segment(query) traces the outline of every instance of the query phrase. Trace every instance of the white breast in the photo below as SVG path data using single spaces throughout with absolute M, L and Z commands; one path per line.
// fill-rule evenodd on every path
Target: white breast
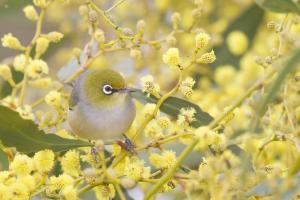
M 121 138 L 121 134 L 128 130 L 131 124 L 135 117 L 135 107 L 134 103 L 130 97 L 127 97 L 125 101 L 121 104 L 118 104 L 118 106 L 105 109 L 96 108 L 84 103 L 79 103 L 73 110 L 69 111 L 68 118 L 69 124 L 73 132 L 80 137 L 93 140 L 99 139 L 106 140 Z

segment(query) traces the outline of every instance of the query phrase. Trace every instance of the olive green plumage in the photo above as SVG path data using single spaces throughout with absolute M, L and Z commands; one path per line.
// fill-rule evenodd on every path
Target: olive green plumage
M 81 137 L 89 139 L 113 139 L 117 138 L 129 128 L 135 116 L 135 106 L 130 96 L 130 91 L 126 86 L 124 77 L 119 73 L 110 69 L 103 69 L 99 70 L 89 70 L 81 75 L 76 81 L 70 97 L 70 110 L 68 116 L 70 126 L 73 132 Z

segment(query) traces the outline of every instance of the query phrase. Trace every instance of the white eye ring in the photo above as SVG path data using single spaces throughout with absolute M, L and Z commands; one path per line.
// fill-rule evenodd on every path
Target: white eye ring
M 103 93 L 107 95 L 109 95 L 113 93 L 113 89 L 111 85 L 106 84 L 106 86 L 105 84 L 102 88 Z

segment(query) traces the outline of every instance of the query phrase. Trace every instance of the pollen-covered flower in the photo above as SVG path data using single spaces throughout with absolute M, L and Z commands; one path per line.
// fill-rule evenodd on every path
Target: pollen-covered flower
M 180 85 L 179 90 L 184 96 L 189 97 L 192 95 L 193 91 L 192 89 L 195 83 L 195 80 L 193 78 L 189 77 L 186 78 L 186 79 L 182 81 Z
M 62 191 L 62 196 L 63 196 L 65 200 L 75 200 L 79 199 L 78 197 L 76 188 L 74 188 L 71 184 L 70 186 L 66 186 Z
M 141 80 L 143 88 L 143 91 L 146 92 L 147 92 L 154 95 L 155 96 L 159 96 L 160 88 L 158 84 L 154 83 L 154 81 L 153 76 L 149 75 L 147 75 L 143 77 L 142 76 Z
M 173 166 L 175 164 L 176 160 L 176 155 L 174 151 L 169 150 L 165 150 L 161 155 L 156 153 L 154 153 L 150 154 L 149 160 L 151 164 L 157 168 L 169 168 Z
M 234 79 L 237 74 L 237 72 L 233 66 L 229 65 L 224 65 L 226 66 L 219 66 L 216 70 L 214 76 L 215 79 L 214 79 L 221 87 L 229 84 Z
M 40 172 L 45 173 L 43 172 L 48 172 L 53 168 L 55 155 L 54 155 L 53 151 L 49 150 L 43 150 L 36 153 L 35 154 L 33 158 L 33 161 L 36 169 Z
M 54 32 L 56 31 L 48 33 L 45 37 L 52 42 L 56 43 L 60 41 L 62 39 L 64 35 L 62 33 L 58 32 Z
M 25 176 L 20 177 L 16 180 L 19 182 L 25 185 L 27 188 L 29 192 L 33 192 L 37 186 L 35 179 L 32 175 L 27 175 Z
M 35 10 L 34 6 L 30 5 L 27 5 L 27 6 L 23 8 L 23 12 L 25 13 L 26 18 L 32 21 L 36 21 L 38 19 L 38 15 L 36 10 Z
M 24 48 L 21 44 L 19 40 L 10 33 L 9 33 L 5 35 L 4 35 L 1 40 L 2 42 L 2 46 L 5 47 L 11 48 L 14 49 L 23 50 Z
M 10 80 L 12 78 L 12 74 L 9 66 L 7 65 L 0 64 L 0 77 L 1 77 L 5 80 Z
M 156 121 L 151 121 L 147 126 L 145 129 L 145 136 L 150 138 L 155 139 L 159 138 L 163 136 L 163 132 L 161 127 L 160 127 Z
M 114 198 L 116 193 L 115 190 L 114 186 L 111 184 L 104 184 L 106 185 L 101 185 L 94 187 L 94 189 L 97 199 L 102 200 L 107 200 L 112 199 Z
M 157 120 L 158 125 L 162 128 L 167 128 L 170 124 L 171 123 L 170 119 L 166 116 L 162 116 L 161 118 L 160 116 Z
M 211 52 L 205 53 L 202 55 L 201 54 L 200 58 L 195 62 L 203 64 L 208 64 L 213 63 L 216 59 L 216 57 L 214 51 L 212 50 Z
M 15 56 L 13 63 L 13 66 L 16 71 L 24 72 L 24 70 L 26 63 L 26 59 L 27 59 L 25 55 L 24 54 L 20 54 L 20 55 Z M 30 62 L 30 59 L 29 60 Z
M 142 178 L 149 178 L 150 174 L 150 167 L 145 167 L 144 165 L 144 161 L 139 159 L 136 157 L 131 157 L 129 160 L 128 158 L 124 169 L 124 174 L 136 181 L 141 179 Z
M 33 162 L 31 158 L 26 155 L 18 154 L 18 156 L 17 154 L 12 162 L 11 162 L 10 166 L 10 170 L 11 170 L 18 175 L 21 176 L 27 175 L 31 173 L 31 172 L 34 168 Z
M 183 126 L 188 125 L 194 121 L 195 119 L 194 114 L 195 116 L 196 110 L 193 108 L 184 108 L 180 109 L 180 114 L 178 115 L 177 122 L 178 125 Z
M 74 181 L 74 179 L 70 176 L 66 174 L 62 174 L 57 177 L 55 176 L 51 176 L 48 181 L 46 185 L 46 194 L 51 197 L 58 195 L 62 189 L 66 188 L 68 186 L 73 185 Z
M 74 176 L 78 176 L 80 172 L 80 163 L 79 154 L 78 152 L 74 150 L 69 150 L 61 159 L 61 165 L 64 172 L 69 175 Z
M 48 48 L 49 44 L 50 41 L 47 38 L 43 37 L 39 37 L 36 42 L 36 51 L 37 55 L 41 56 L 42 55 L 45 53 Z
M 169 48 L 165 54 L 163 54 L 163 62 L 168 65 L 172 67 L 177 66 L 180 64 L 180 60 L 179 51 L 177 48 Z
M 146 118 L 152 115 L 156 107 L 156 104 L 152 103 L 147 103 L 143 108 L 142 112 L 144 117 Z
M 61 93 L 54 90 L 52 91 L 51 91 L 45 96 L 45 100 L 46 104 L 47 104 L 54 107 L 60 107 L 61 105 L 61 100 L 62 98 Z
M 226 40 L 228 47 L 231 53 L 235 55 L 240 55 L 244 53 L 247 50 L 248 46 L 248 39 L 244 32 L 238 31 L 232 31 L 228 36 Z
M 23 183 L 16 181 L 16 182 L 9 186 L 9 190 L 11 195 L 11 199 L 16 200 L 22 200 L 29 199 L 29 191 L 27 187 Z
M 0 199 L 3 200 L 10 200 L 11 198 L 11 194 L 9 190 L 9 187 L 5 185 L 2 183 L 0 183 Z
M 38 59 L 34 60 L 32 60 L 29 64 L 27 68 L 26 68 L 28 76 L 31 78 L 38 78 L 43 74 L 48 74 L 48 70 L 49 71 L 47 63 L 45 61 Z
M 196 46 L 197 49 L 202 49 L 208 46 L 209 40 L 211 39 L 209 35 L 205 33 L 198 33 L 195 38 Z
M 196 149 L 201 151 L 206 150 L 209 146 L 215 150 L 222 150 L 225 146 L 225 138 L 224 134 L 219 134 L 214 131 L 210 130 L 207 126 L 203 126 L 203 127 L 198 128 L 195 133 L 195 136 L 199 139 L 199 143 L 196 145 Z

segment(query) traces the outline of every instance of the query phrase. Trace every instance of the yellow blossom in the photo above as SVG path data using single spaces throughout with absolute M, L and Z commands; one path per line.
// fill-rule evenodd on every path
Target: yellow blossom
M 19 40 L 10 33 L 9 33 L 5 35 L 4 35 L 1 40 L 2 41 L 2 45 L 3 47 L 7 47 L 9 48 L 23 50 L 24 48 L 21 44 Z
M 5 185 L 2 183 L 0 183 L 0 199 L 3 200 L 10 200 L 11 198 L 11 194 L 9 190 L 9 187 Z
M 196 44 L 196 48 L 201 49 L 207 47 L 210 39 L 210 36 L 208 34 L 204 33 L 198 33 L 195 38 Z
M 62 191 L 62 196 L 63 196 L 65 200 L 75 200 L 79 199 L 78 197 L 76 188 L 74 188 L 74 187 L 70 185 L 70 186 L 65 187 Z
M 234 67 L 230 65 L 226 65 L 224 66 L 219 66 L 216 70 L 214 76 L 215 77 L 214 80 L 218 83 L 220 87 L 226 86 L 227 85 L 233 81 L 237 72 L 236 71 Z
M 38 19 L 38 15 L 34 7 L 35 6 L 29 5 L 27 5 L 27 6 L 23 8 L 23 12 L 25 13 L 26 18 L 32 21 L 36 21 Z
M 192 89 L 195 83 L 195 80 L 193 78 L 189 77 L 186 78 L 186 79 L 182 81 L 180 85 L 179 90 L 184 96 L 189 97 L 192 95 L 193 91 Z
M 124 174 L 129 177 L 136 181 L 141 179 L 142 178 L 149 178 L 150 174 L 150 167 L 145 167 L 144 165 L 144 161 L 139 159 L 136 157 L 131 157 L 129 160 L 128 158 L 124 169 Z
M 42 60 L 36 59 L 31 61 L 26 69 L 27 71 L 27 75 L 31 78 L 38 78 L 43 74 L 48 74 L 48 66 L 46 62 Z
M 163 117 L 159 117 L 157 120 L 158 125 L 162 128 L 167 128 L 170 124 L 171 123 L 169 118 L 166 116 L 161 116 Z
M 45 101 L 48 105 L 56 107 L 60 107 L 61 106 L 61 102 L 62 96 L 61 98 L 61 93 L 54 90 L 52 91 L 50 91 L 45 97 Z
M 74 150 L 70 150 L 62 157 L 61 161 L 61 165 L 64 172 L 65 173 L 72 176 L 78 176 L 80 172 L 80 163 L 79 154 L 78 152 Z
M 19 154 L 15 156 L 13 161 L 11 162 L 10 166 L 10 170 L 11 170 L 15 173 L 20 176 L 28 175 L 33 169 L 33 162 L 31 158 L 30 158 L 26 155 Z
M 156 121 L 151 121 L 147 126 L 145 129 L 145 136 L 150 138 L 155 139 L 159 138 L 163 136 L 163 132 L 161 126 L 160 127 Z
M 33 158 L 33 161 L 36 169 L 40 172 L 45 173 L 43 172 L 48 172 L 53 168 L 55 155 L 54 155 L 53 151 L 49 150 L 41 150 L 43 151 L 36 152 Z
M 198 60 L 197 58 L 197 63 L 205 64 L 209 64 L 214 62 L 216 59 L 216 57 L 213 50 L 211 52 L 205 53 L 203 55 L 202 54 Z
M 143 77 L 142 76 L 141 80 L 143 88 L 143 91 L 146 92 L 147 92 L 154 95 L 155 96 L 159 96 L 160 90 L 160 88 L 158 84 L 154 83 L 154 81 L 153 76 L 149 75 L 147 75 Z
M 96 194 L 97 199 L 100 200 L 109 200 L 114 198 L 115 196 L 115 189 L 113 185 L 111 184 L 107 184 L 109 185 L 101 185 L 94 187 L 94 190 Z
M 52 42 L 57 43 L 55 42 L 59 42 L 63 37 L 63 34 L 59 32 L 52 32 L 48 33 L 45 37 Z
M 161 155 L 156 153 L 154 153 L 150 154 L 149 160 L 151 164 L 157 168 L 169 168 L 173 166 L 175 164 L 176 160 L 176 155 L 174 151 L 169 150 L 165 150 Z
M 94 36 L 95 40 L 101 44 L 105 42 L 105 35 L 103 30 L 99 29 L 98 29 L 94 32 Z
M 218 151 L 223 150 L 225 147 L 226 142 L 225 137 L 224 135 L 220 134 L 217 133 L 211 130 L 206 126 L 205 126 L 198 128 L 195 133 L 195 136 L 199 139 L 199 143 L 197 144 L 196 149 L 201 151 L 206 150 L 210 145 L 214 150 Z
M 74 179 L 70 176 L 66 174 L 62 174 L 57 177 L 55 176 L 51 176 L 48 180 L 46 190 L 46 194 L 51 197 L 52 197 L 59 194 L 61 190 L 68 186 L 72 185 L 74 183 Z
M 49 44 L 49 40 L 47 38 L 43 37 L 39 37 L 36 42 L 36 54 L 39 56 L 43 55 L 46 51 L 48 48 Z
M 12 74 L 9 66 L 7 65 L 0 64 L 0 77 L 1 77 L 5 80 L 10 80 L 12 78 Z
M 16 71 L 24 72 L 24 70 L 26 63 L 26 56 L 24 54 L 20 54 L 20 55 L 15 56 L 13 63 L 13 66 Z M 30 62 L 30 59 L 29 60 Z
M 146 118 L 152 115 L 156 106 L 156 104 L 152 103 L 147 103 L 144 107 L 142 111 L 144 117 Z
M 228 36 L 226 40 L 228 47 L 231 53 L 235 55 L 240 55 L 244 53 L 247 50 L 248 46 L 248 39 L 244 32 L 238 31 L 232 31 Z
M 82 173 L 86 181 L 90 184 L 95 184 L 98 180 L 99 182 L 100 176 L 98 174 L 96 169 L 94 168 L 87 168 L 83 170 L 83 173 Z
M 61 137 L 71 139 L 75 137 L 73 136 L 69 133 L 69 132 L 64 129 L 60 129 L 56 134 L 60 136 Z
M 165 54 L 163 54 L 163 62 L 168 65 L 172 67 L 177 66 L 180 64 L 180 60 L 179 51 L 177 48 L 169 48 Z
M 142 58 L 142 52 L 140 50 L 136 49 L 131 49 L 130 52 L 130 57 L 132 57 L 134 59 L 138 60 Z
M 184 125 L 188 125 L 194 121 L 195 120 L 194 116 L 196 112 L 194 108 L 184 108 L 180 109 L 180 114 L 178 116 L 177 120 L 177 124 L 181 126 Z
M 120 154 L 122 149 L 120 145 L 116 144 L 112 144 L 112 155 L 115 156 L 119 155 Z
M 5 185 L 5 183 L 11 176 L 11 172 L 9 171 L 0 171 L 0 183 L 4 183 Z
M 35 183 L 35 179 L 34 177 L 30 175 L 25 175 L 27 176 L 23 176 L 17 179 L 17 181 L 25 185 L 27 188 L 29 192 L 33 192 L 37 186 L 36 181 Z
M 29 199 L 29 191 L 25 185 L 24 184 L 17 181 L 18 182 L 16 182 L 9 186 L 9 190 L 11 195 L 11 199 L 16 200 L 22 200 Z

